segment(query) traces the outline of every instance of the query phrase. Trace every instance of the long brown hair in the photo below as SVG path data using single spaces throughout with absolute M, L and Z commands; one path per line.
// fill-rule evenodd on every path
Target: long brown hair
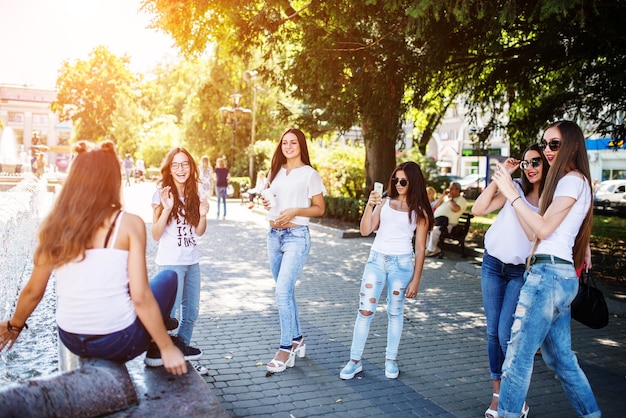
M 282 151 L 282 141 L 285 135 L 291 133 L 297 137 L 301 153 L 300 156 L 302 162 L 306 165 L 311 166 L 309 154 L 305 135 L 301 130 L 294 128 L 289 128 L 282 135 L 272 158 L 269 180 L 271 183 L 287 160 Z
M 542 177 L 539 183 L 539 198 L 542 195 L 546 180 L 550 167 L 550 165 L 545 155 L 539 146 L 539 144 L 535 143 L 528 147 L 522 154 L 522 158 L 525 158 L 526 153 L 530 151 L 535 151 L 539 153 L 541 161 L 542 167 Z M 521 170 L 521 187 L 523 192 L 525 196 L 532 192 L 533 184 L 529 181 L 527 176 L 525 170 Z
M 428 230 L 431 230 L 434 225 L 434 216 L 426 190 L 426 183 L 422 171 L 417 163 L 410 161 L 402 163 L 395 168 L 390 177 L 387 188 L 389 197 L 394 198 L 399 195 L 396 186 L 392 180 L 398 171 L 403 170 L 409 182 L 407 191 L 406 202 L 409 208 L 409 220 L 413 221 L 414 213 L 418 219 L 427 221 L 428 225 Z
M 74 156 L 69 169 L 68 175 L 58 196 L 50 212 L 42 223 L 38 233 L 38 245 L 34 254 L 34 265 L 55 268 L 73 261 L 84 259 L 86 249 L 90 248 L 93 237 L 97 230 L 104 225 L 113 213 L 121 209 L 121 165 L 113 141 L 105 141 L 99 146 L 86 141 L 80 141 L 74 145 Z
M 590 172 L 583 131 L 577 124 L 571 121 L 561 120 L 549 125 L 545 130 L 555 127 L 561 132 L 561 140 L 560 149 L 549 170 L 540 207 L 540 214 L 544 214 L 552 202 L 557 185 L 559 180 L 565 176 L 568 172 L 575 170 L 579 171 L 584 177 L 589 186 L 590 195 L 593 189 L 590 180 Z M 588 245 L 592 226 L 593 208 L 591 204 L 578 232 L 574 245 L 573 252 L 574 264 L 577 268 L 584 262 L 585 252 Z M 590 196 L 590 201 L 593 202 L 593 196 Z
M 157 183 L 158 187 L 162 188 L 170 185 L 174 200 L 174 206 L 168 217 L 167 223 L 168 223 L 180 216 L 186 220 L 190 225 L 195 227 L 199 224 L 200 218 L 200 214 L 199 210 L 200 200 L 198 190 L 199 177 L 197 164 L 191 154 L 185 148 L 178 147 L 171 150 L 164 159 L 161 165 L 161 178 Z M 179 153 L 183 153 L 188 157 L 190 174 L 185 184 L 184 191 L 184 205 L 179 197 L 175 183 L 171 171 L 171 166 L 174 156 Z M 160 206 L 161 211 L 163 206 Z

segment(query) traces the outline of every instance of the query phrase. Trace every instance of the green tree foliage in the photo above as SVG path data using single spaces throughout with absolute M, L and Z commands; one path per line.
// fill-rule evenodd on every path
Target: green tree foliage
M 74 140 L 85 139 L 96 141 L 107 139 L 115 139 L 112 129 L 112 115 L 116 108 L 119 95 L 128 95 L 131 88 L 135 82 L 135 78 L 127 67 L 129 60 L 126 56 L 120 58 L 113 54 L 105 46 L 97 46 L 89 55 L 88 61 L 78 60 L 73 63 L 66 61 L 62 64 L 57 81 L 57 99 L 51 105 L 51 109 L 58 114 L 60 120 L 71 120 L 74 125 Z

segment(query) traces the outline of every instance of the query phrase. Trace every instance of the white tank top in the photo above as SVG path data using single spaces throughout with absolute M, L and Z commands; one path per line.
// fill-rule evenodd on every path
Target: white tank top
M 415 233 L 416 225 L 416 216 L 414 215 L 410 223 L 409 218 L 409 213 L 395 210 L 389 206 L 390 198 L 386 198 L 381 207 L 380 222 L 372 248 L 373 250 L 386 255 L 399 255 L 408 254 L 413 252 L 412 239 Z
M 98 248 L 86 250 L 85 257 L 82 261 L 72 262 L 58 268 L 55 275 L 56 279 L 57 310 L 56 317 L 58 326 L 65 331 L 78 334 L 99 335 L 109 334 L 124 329 L 132 324 L 136 318 L 136 313 L 129 292 L 128 263 L 128 251 L 113 248 L 116 241 L 123 212 L 118 217 L 112 235 L 107 248 Z

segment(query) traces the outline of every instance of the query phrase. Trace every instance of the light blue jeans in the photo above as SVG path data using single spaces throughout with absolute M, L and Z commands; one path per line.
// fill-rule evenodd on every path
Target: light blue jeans
M 222 187 L 216 186 L 217 209 L 217 216 L 219 219 L 220 213 L 220 201 L 223 202 L 223 216 L 225 217 L 227 214 L 227 201 L 226 203 L 227 195 L 227 187 Z
M 578 278 L 572 264 L 542 264 L 533 264 L 526 275 L 515 314 L 510 341 L 503 366 L 502 380 L 498 408 L 499 416 L 507 418 L 519 418 L 530 383 L 536 350 L 541 347 L 542 357 L 549 368 L 555 372 L 570 402 L 580 417 L 601 417 L 600 411 L 587 378 L 581 369 L 571 347 L 570 324 L 571 320 L 570 305 L 576 295 L 578 287 Z
M 386 359 L 396 360 L 403 327 L 403 312 L 406 288 L 412 279 L 414 271 L 414 261 L 412 253 L 401 255 L 387 255 L 371 250 L 365 266 L 360 289 L 360 302 L 354 329 L 350 355 L 351 360 L 361 360 L 365 344 L 368 337 L 371 322 L 374 315 L 385 284 L 387 284 L 387 311 L 388 321 Z M 361 312 L 371 312 L 371 315 L 365 315 Z
M 276 283 L 276 299 L 279 313 L 281 332 L 280 347 L 285 348 L 291 348 L 293 340 L 302 337 L 297 302 L 295 296 L 295 285 L 304 267 L 310 251 L 310 235 L 308 226 L 297 226 L 289 228 L 270 228 L 267 238 L 267 249 L 271 271 Z
M 180 323 L 177 333 L 180 338 L 188 345 L 190 345 L 192 335 L 195 322 L 197 320 L 199 312 L 200 286 L 200 277 L 201 279 L 199 264 L 197 263 L 192 265 L 168 265 L 158 266 L 158 271 L 171 270 L 177 274 L 178 280 L 178 285 L 175 302 L 171 312 L 171 317 L 176 317 Z
M 497 258 L 492 256 L 485 250 L 482 263 L 481 280 L 482 296 L 487 325 L 487 347 L 491 376 L 491 380 L 501 380 L 502 367 L 510 338 L 514 312 L 517 304 L 521 288 L 524 283 L 525 264 L 505 264 Z

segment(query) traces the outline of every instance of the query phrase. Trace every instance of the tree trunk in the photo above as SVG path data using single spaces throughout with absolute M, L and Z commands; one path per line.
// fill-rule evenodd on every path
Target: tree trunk
M 367 130 L 364 125 L 363 129 L 365 152 L 366 186 L 365 198 L 369 197 L 369 193 L 373 188 L 373 183 L 377 181 L 383 183 L 385 190 L 387 189 L 389 178 L 396 165 L 395 154 L 395 137 L 388 140 L 383 140 L 376 138 L 375 134 Z

